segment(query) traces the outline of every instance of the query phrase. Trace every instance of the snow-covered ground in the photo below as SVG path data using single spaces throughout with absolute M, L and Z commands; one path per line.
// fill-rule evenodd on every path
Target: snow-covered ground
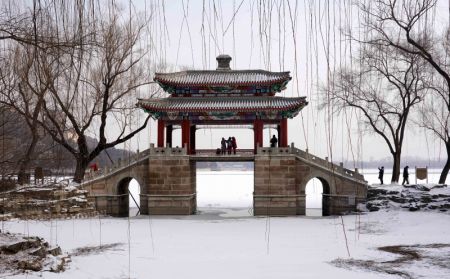
M 377 272 L 361 267 L 355 267 L 355 263 L 347 260 L 382 262 L 398 259 L 399 255 L 381 251 L 377 247 L 392 245 L 450 244 L 450 215 L 446 213 L 396 211 L 382 211 L 361 215 L 343 216 L 346 235 L 344 235 L 340 217 L 270 217 L 238 217 L 239 210 L 215 210 L 211 209 L 194 216 L 156 217 L 141 216 L 129 219 L 107 218 L 45 222 L 29 221 L 11 221 L 2 223 L 2 227 L 8 231 L 40 236 L 55 245 L 59 245 L 65 252 L 79 254 L 73 255 L 67 271 L 59 274 L 45 273 L 30 273 L 26 278 L 92 278 L 272 278 L 324 278 L 329 275 L 335 278 L 400 278 L 381 271 Z M 394 264 L 384 263 L 379 265 L 410 274 L 414 278 L 450 278 L 450 247 L 432 249 L 427 246 L 423 249 L 423 259 Z M 89 246 L 86 253 L 75 253 Z M 349 257 L 346 246 L 346 237 L 348 243 Z M 10 278 L 25 278 L 21 275 Z
M 43 221 L 8 221 L 1 224 L 2 230 L 42 237 L 53 245 L 59 245 L 65 253 L 72 254 L 72 261 L 65 272 L 57 274 L 47 272 L 13 276 L 8 278 L 197 278 L 336 278 L 450 278 L 450 213 L 427 211 L 410 212 L 403 209 L 383 209 L 377 212 L 339 217 L 250 217 L 253 175 L 241 176 L 221 173 L 223 176 L 207 176 L 205 184 L 198 184 L 199 211 L 197 215 L 187 216 L 141 216 L 129 218 L 101 218 Z

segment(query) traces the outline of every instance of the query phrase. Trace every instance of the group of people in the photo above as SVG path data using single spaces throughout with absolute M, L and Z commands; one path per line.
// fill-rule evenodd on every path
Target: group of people
M 236 154 L 237 144 L 235 137 L 229 137 L 226 141 L 224 137 L 222 137 L 221 144 L 221 148 L 220 150 L 222 155 L 229 154 Z
M 229 137 L 227 140 L 223 137 L 222 137 L 221 142 L 221 146 L 220 150 L 219 147 L 216 151 L 217 155 L 223 154 L 221 155 L 230 154 L 236 154 L 237 144 L 236 139 L 233 135 L 233 137 Z M 270 146 L 273 147 L 277 147 L 278 145 L 278 140 L 277 138 L 274 134 L 270 141 Z
M 402 185 L 406 184 L 410 184 L 409 179 L 409 166 L 406 166 L 403 171 L 403 180 Z M 378 177 L 380 181 L 381 185 L 383 185 L 384 167 L 385 166 L 382 166 L 378 168 L 379 170 L 379 175 Z

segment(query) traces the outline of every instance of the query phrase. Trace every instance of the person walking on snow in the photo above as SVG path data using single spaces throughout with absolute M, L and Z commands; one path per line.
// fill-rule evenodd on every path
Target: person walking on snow
M 409 171 L 408 173 L 409 166 L 406 166 L 403 171 L 403 180 L 402 185 L 404 185 L 406 181 L 406 184 L 411 184 L 409 182 Z
M 381 185 L 383 185 L 384 168 L 384 166 L 381 166 L 381 169 L 379 166 L 378 170 L 379 168 L 379 174 L 378 178 L 380 181 Z

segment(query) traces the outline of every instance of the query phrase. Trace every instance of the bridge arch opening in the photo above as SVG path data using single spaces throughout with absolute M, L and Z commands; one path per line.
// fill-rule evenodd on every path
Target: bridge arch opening
M 324 179 L 320 177 L 313 177 L 306 183 L 305 192 L 306 197 L 305 198 L 305 216 L 329 216 L 329 211 L 328 196 L 330 193 L 330 187 L 328 182 Z
M 197 213 L 212 211 L 222 211 L 226 214 L 233 214 L 233 216 L 249 216 L 253 215 L 252 209 L 253 205 L 254 179 L 254 162 L 196 162 L 196 187 Z
M 127 177 L 120 180 L 118 185 L 117 192 L 118 198 L 119 216 L 122 217 L 135 216 L 139 214 L 141 186 L 137 180 L 132 177 Z

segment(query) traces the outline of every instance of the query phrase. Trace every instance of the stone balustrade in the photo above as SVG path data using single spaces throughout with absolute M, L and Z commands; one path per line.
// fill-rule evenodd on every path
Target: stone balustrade
M 152 156 L 174 156 L 187 155 L 187 150 L 186 148 L 174 147 L 175 148 L 167 147 L 154 147 L 154 145 L 152 144 L 150 145 L 149 154 Z
M 318 157 L 314 155 L 309 153 L 308 151 L 304 151 L 294 147 L 293 142 L 290 147 L 280 147 L 276 148 L 266 147 L 258 147 L 257 151 L 257 155 L 261 156 L 280 155 L 285 155 L 292 154 L 309 162 L 313 163 L 337 174 L 340 174 L 352 178 L 359 180 L 364 180 L 364 176 L 356 171 L 358 170 L 353 171 L 343 167 L 343 163 L 340 163 L 340 165 L 337 165 L 329 161 L 328 162 L 328 158 L 324 159 Z
M 129 167 L 138 162 L 149 157 L 150 153 L 150 149 L 146 149 L 146 150 L 140 152 L 139 150 L 132 156 L 127 157 L 124 159 L 119 158 L 113 165 L 102 168 L 95 172 L 88 173 L 85 178 L 85 181 L 92 180 L 115 173 L 116 171 Z

